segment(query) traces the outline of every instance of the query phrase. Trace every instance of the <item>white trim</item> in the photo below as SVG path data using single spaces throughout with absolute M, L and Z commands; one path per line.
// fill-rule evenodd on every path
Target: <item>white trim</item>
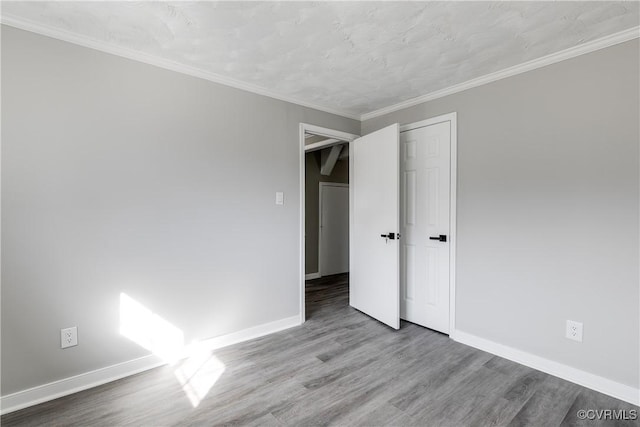
M 321 264 L 322 260 L 321 256 L 322 252 L 322 196 L 324 187 L 328 186 L 341 187 L 345 187 L 349 189 L 349 183 L 323 182 L 319 182 L 318 203 L 318 261 L 317 259 L 319 276 L 322 277 L 323 271 L 322 273 Z
M 359 120 L 364 121 L 403 109 L 450 95 L 519 74 L 553 64 L 618 44 L 635 39 L 640 37 L 640 26 L 632 28 L 591 41 L 554 53 L 495 72 L 433 92 L 373 111 L 361 115 Z
M 88 48 L 133 60 L 202 79 L 267 97 L 351 119 L 359 120 L 361 115 L 304 101 L 292 97 L 276 93 L 268 89 L 232 78 L 150 54 L 119 46 L 68 31 L 34 22 L 23 18 L 6 14 L 2 14 L 0 22 L 5 25 L 28 31 Z
M 417 122 L 400 126 L 400 133 L 411 130 L 444 122 L 450 123 L 450 210 L 449 250 L 449 291 L 450 295 L 449 310 L 449 336 L 455 339 L 456 330 L 455 325 L 456 289 L 456 253 L 457 231 L 457 113 L 453 112 Z
M 198 349 L 214 350 L 250 340 L 274 333 L 300 325 L 299 315 L 294 316 L 282 319 L 259 325 L 232 333 L 208 339 L 197 344 Z
M 4 414 L 45 402 L 107 383 L 167 364 L 166 362 L 153 355 L 148 355 L 136 359 L 81 374 L 0 397 L 0 413 Z M 256 338 L 300 325 L 298 315 L 283 319 L 206 340 L 195 345 L 189 350 L 200 349 L 213 350 Z
M 520 350 L 458 330 L 455 335 L 455 341 L 468 345 L 529 367 L 563 379 L 608 395 L 635 405 L 640 405 L 640 389 L 635 388 L 573 367 Z
M 166 363 L 152 355 L 148 355 L 143 357 L 92 371 L 21 391 L 0 397 L 0 413 L 4 414 L 35 405 L 84 390 L 110 382 L 148 370 L 164 365 Z
M 450 155 L 451 155 L 450 166 L 450 254 L 450 327 L 449 336 L 455 340 L 456 322 L 456 285 L 457 241 L 457 113 L 453 112 L 451 119 L 450 136 L 451 140 Z
M 354 191 L 352 186 L 349 193 L 349 283 L 352 284 L 352 278 L 351 274 L 353 270 L 354 251 L 353 247 L 354 237 L 354 227 L 355 221 L 353 213 L 355 211 L 354 206 Z M 354 182 L 354 162 L 355 144 L 349 144 L 348 148 L 349 152 L 349 183 L 351 186 Z M 349 294 L 349 305 L 351 306 L 352 299 L 351 291 Z
M 301 123 L 304 127 L 304 133 L 309 133 L 314 135 L 327 137 L 329 139 L 336 139 L 340 140 L 344 142 L 350 142 L 359 137 L 358 135 L 331 129 L 309 124 Z
M 640 37 L 640 25 L 554 53 L 489 74 L 446 88 L 363 114 L 359 114 L 302 101 L 295 98 L 279 94 L 259 86 L 159 57 L 119 46 L 68 31 L 34 22 L 23 18 L 3 13 L 0 17 L 0 23 L 13 27 L 89 48 L 141 62 L 242 90 L 305 107 L 356 120 L 363 121 L 426 102 L 549 65 L 631 40 Z
M 305 134 L 309 133 L 326 137 L 330 139 L 338 139 L 349 144 L 349 148 L 351 151 L 351 142 L 360 136 L 348 133 L 305 123 L 300 123 L 299 128 L 299 165 L 300 209 L 299 213 L 300 243 L 299 251 L 300 255 L 299 266 L 300 287 L 299 308 L 300 324 L 304 323 L 306 319 L 305 306 L 305 214 L 306 207 L 305 202 L 305 172 L 306 168 L 305 163 Z M 351 178 L 351 159 L 350 161 L 350 180 Z M 350 207 L 350 222 L 351 220 L 351 205 Z
M 329 139 L 328 139 L 305 145 L 305 151 L 307 152 L 311 152 L 319 150 L 331 146 L 338 145 L 343 143 L 344 142 L 337 139 L 331 138 Z
M 317 279 L 322 277 L 319 272 L 314 272 L 316 273 L 310 273 L 305 275 L 305 280 L 310 280 Z
M 455 123 L 457 119 L 457 112 L 452 112 L 446 114 L 427 119 L 421 121 L 415 122 L 408 124 L 400 125 L 400 133 L 404 132 L 440 123 L 449 121 Z

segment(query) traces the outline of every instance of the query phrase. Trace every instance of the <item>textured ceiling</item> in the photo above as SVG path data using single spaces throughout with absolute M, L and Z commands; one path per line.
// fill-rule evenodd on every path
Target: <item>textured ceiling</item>
M 18 2 L 2 1 L 2 15 L 70 32 L 109 44 L 136 50 L 260 87 L 282 96 L 348 113 L 356 116 L 426 94 L 636 26 L 639 22 L 639 2 L 100 2 Z

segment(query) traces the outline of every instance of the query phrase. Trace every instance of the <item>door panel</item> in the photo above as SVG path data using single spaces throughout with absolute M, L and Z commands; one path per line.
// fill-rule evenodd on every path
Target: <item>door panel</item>
M 385 239 L 380 235 L 399 232 L 399 126 L 395 124 L 357 139 L 351 144 L 353 148 L 351 170 L 351 201 L 352 219 L 351 226 L 350 305 L 394 328 L 399 329 L 400 306 L 399 285 L 399 244 L 397 239 Z
M 322 276 L 343 273 L 349 271 L 349 187 L 345 184 L 320 183 L 320 213 L 319 222 L 320 227 L 319 238 L 320 253 L 319 271 Z
M 400 137 L 402 168 L 404 178 L 401 190 L 401 205 L 404 212 L 401 228 L 401 257 L 404 261 L 401 276 L 401 318 L 449 334 L 449 241 L 430 240 L 431 236 L 450 235 L 450 162 L 451 132 L 450 122 L 447 121 L 403 132 Z

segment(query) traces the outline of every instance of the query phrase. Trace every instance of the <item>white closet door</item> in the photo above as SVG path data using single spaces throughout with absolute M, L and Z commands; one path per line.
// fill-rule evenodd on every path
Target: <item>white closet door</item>
M 451 122 L 447 121 L 407 131 L 401 133 L 401 213 L 402 238 L 401 243 L 401 318 L 444 333 L 449 333 L 449 276 L 450 196 Z

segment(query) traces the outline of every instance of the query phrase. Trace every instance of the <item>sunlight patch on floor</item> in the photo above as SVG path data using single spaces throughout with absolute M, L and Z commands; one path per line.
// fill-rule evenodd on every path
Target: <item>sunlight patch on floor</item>
M 224 372 L 226 368 L 224 364 L 215 356 L 206 351 L 200 354 L 196 354 L 182 361 L 179 367 L 174 373 L 194 408 L 197 407 Z
M 126 294 L 120 293 L 120 334 L 153 353 L 169 364 L 174 364 L 178 366 L 174 373 L 193 407 L 197 407 L 225 371 L 225 365 L 208 350 L 196 345 L 186 347 L 184 341 L 184 332 L 137 301 Z

